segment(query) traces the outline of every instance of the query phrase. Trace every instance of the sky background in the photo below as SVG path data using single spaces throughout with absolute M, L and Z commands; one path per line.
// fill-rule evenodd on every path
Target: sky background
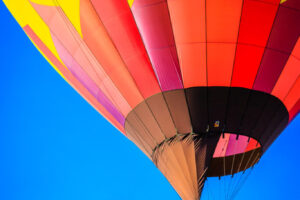
M 163 176 L 152 163 L 140 150 L 113 127 L 67 84 L 37 51 L 1 1 L 0 6 L 0 42 L 1 46 L 0 51 L 1 62 L 0 69 L 0 188 L 0 200 L 6 200 L 151 200 L 180 199 Z M 255 199 L 259 200 L 300 199 L 300 169 L 300 144 L 300 116 L 298 116 L 268 150 L 254 170 L 242 189 L 236 199 L 246 200 Z

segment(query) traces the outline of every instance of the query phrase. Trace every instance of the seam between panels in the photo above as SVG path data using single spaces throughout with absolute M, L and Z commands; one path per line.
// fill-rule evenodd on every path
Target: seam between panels
M 230 103 L 231 89 L 233 74 L 236 61 L 237 51 L 238 43 L 240 32 L 240 27 L 242 20 L 244 5 L 244 1 L 246 0 L 242 0 L 242 2 L 240 14 L 240 18 L 238 28 L 238 32 L 236 40 L 236 44 L 234 57 L 231 72 L 231 74 L 229 86 L 227 94 L 227 100 L 226 105 L 225 118 L 224 125 L 223 129 L 226 129 L 227 123 L 228 114 L 229 110 Z M 235 160 L 236 154 L 234 154 L 233 157 L 231 169 L 231 173 L 232 175 L 233 171 Z M 236 142 L 234 146 L 234 151 L 236 151 Z M 237 137 L 239 136 L 238 134 Z M 231 180 L 230 183 L 231 185 Z
M 245 108 L 242 116 L 240 122 L 239 127 L 238 125 L 238 130 L 240 130 L 246 114 L 247 109 L 249 105 L 250 97 L 252 96 L 253 88 L 253 87 L 255 83 L 261 67 L 262 61 L 264 57 L 266 50 L 266 49 L 265 47 L 263 55 L 260 62 L 259 67 L 257 70 L 253 84 L 250 91 L 249 90 L 248 95 Z M 269 34 L 268 39 L 265 46 L 267 47 L 270 37 L 271 34 L 275 23 L 278 15 L 279 6 L 280 6 L 279 4 L 276 12 L 276 17 L 275 15 L 274 20 L 272 26 L 272 27 Z
M 78 44 L 80 49 L 82 50 L 83 54 L 87 60 L 91 65 L 92 66 L 91 60 L 89 60 L 87 56 L 88 52 L 85 52 L 82 48 L 80 43 L 73 32 L 70 28 L 66 20 L 64 19 L 62 14 L 60 14 L 60 18 L 61 17 L 64 22 L 65 20 L 66 25 L 74 39 L 77 43 Z M 114 96 L 109 92 L 107 92 L 110 97 L 111 100 L 114 105 L 122 115 L 125 119 L 125 117 L 122 113 L 120 108 L 112 96 Z M 106 73 L 104 69 L 100 68 L 99 69 L 103 72 L 107 75 L 108 76 L 106 76 L 111 82 L 113 86 L 114 86 L 117 90 L 118 88 L 114 83 L 110 77 Z M 101 65 L 95 57 L 91 51 L 90 53 L 95 63 L 98 63 L 101 67 Z M 93 66 L 92 69 L 95 73 L 95 74 L 99 80 L 101 80 L 102 83 L 103 81 L 96 72 Z M 120 91 L 118 90 L 119 93 L 123 98 L 128 105 L 130 107 L 131 107 L 128 103 L 126 99 Z M 105 84 L 103 84 L 107 91 L 109 91 Z M 52 32 L 49 26 L 47 25 L 51 32 L 55 35 L 57 35 L 56 34 Z M 81 65 L 81 69 L 87 73 L 86 70 L 83 69 Z M 71 54 L 71 57 L 75 60 L 73 56 Z M 59 12 L 59 10 L 57 7 L 57 12 Z M 83 40 L 82 42 L 85 44 L 85 43 Z M 101 90 L 99 87 L 98 85 L 99 90 Z M 70 23 L 72 24 L 71 21 Z M 67 48 L 66 50 L 68 51 Z M 123 126 L 124 128 L 124 123 Z M 62 10 L 61 8 L 60 10 Z
M 108 32 L 106 27 L 98 14 L 98 13 L 95 8 L 93 2 L 92 4 L 91 0 L 88 0 L 93 8 L 97 16 L 99 21 L 103 24 L 103 27 L 107 35 L 115 49 L 123 63 L 125 68 L 130 76 L 131 79 L 135 85 L 141 96 L 145 101 L 145 97 L 142 94 L 134 78 L 133 79 L 133 75 L 130 72 L 127 67 L 127 65 L 124 60 L 120 53 L 120 52 L 117 47 L 115 43 Z M 126 13 L 125 11 L 124 13 Z
M 273 30 L 278 18 L 279 8 L 280 10 L 280 4 L 279 4 L 277 9 L 276 14 L 274 18 L 270 32 L 265 46 L 267 47 L 269 43 Z M 259 68 L 258 67 L 257 71 L 252 87 L 253 88 L 258 77 L 259 72 L 261 71 L 262 63 L 264 59 L 266 52 L 267 49 L 265 49 L 262 56 L 260 61 Z
M 81 47 L 80 41 L 75 37 L 75 35 L 72 30 L 68 24 L 69 21 L 71 25 L 72 23 L 67 19 L 65 19 L 65 14 L 61 8 L 57 8 L 56 6 L 55 10 L 56 9 L 59 15 L 60 11 L 59 11 L 60 9 L 63 13 L 60 14 L 61 19 L 65 22 L 66 26 L 69 30 L 74 39 L 77 43 L 79 47 L 82 51 L 85 57 L 91 65 L 91 61 L 87 58 L 87 52 L 84 51 Z M 91 56 L 92 56 L 93 60 L 101 66 L 101 65 L 95 57 L 92 52 L 90 52 Z M 108 78 L 113 84 L 116 89 L 118 89 L 114 83 L 109 76 L 107 76 Z M 50 27 L 44 22 L 48 27 L 51 32 L 55 35 L 57 35 L 56 34 L 52 32 Z M 100 68 L 100 70 L 106 74 L 105 70 L 104 70 Z M 95 73 L 99 80 L 101 80 L 98 75 L 99 74 Z M 124 99 L 125 100 L 126 100 L 123 95 L 119 92 Z M 117 106 L 118 107 L 116 103 L 115 101 L 114 103 L 116 107 Z M 85 44 L 85 42 L 83 41 L 81 42 Z M 75 60 L 73 56 L 71 56 L 74 60 Z M 93 67 L 92 66 L 93 71 L 95 71 Z M 44 20 L 40 17 L 42 21 Z M 82 70 L 86 72 L 83 68 Z M 110 98 L 114 101 L 113 99 L 112 97 Z M 126 101 L 129 106 L 130 106 L 127 101 Z M 40 16 L 38 12 L 37 14 Z M 110 92 L 109 95 L 110 96 L 111 96 Z M 102 86 L 106 87 L 105 85 Z M 82 69 L 82 66 L 81 67 Z M 119 111 L 120 113 L 120 110 Z
M 179 60 L 177 47 L 174 34 L 174 30 L 173 27 L 170 13 L 169 8 L 168 0 L 165 0 L 168 14 L 170 25 L 172 33 L 172 38 L 174 42 L 174 46 L 176 51 L 176 56 L 175 56 L 176 58 L 179 69 L 178 68 L 179 72 L 178 72 L 176 68 L 176 71 L 177 77 L 178 77 L 181 83 L 183 89 L 184 89 L 184 85 L 183 78 L 181 70 L 181 68 Z
M 287 97 L 290 93 L 292 89 L 293 89 L 296 84 L 298 80 L 299 79 L 300 81 L 299 77 L 300 79 L 300 74 L 299 74 L 295 81 L 289 89 L 287 93 L 283 99 L 282 103 L 284 104 L 284 102 Z

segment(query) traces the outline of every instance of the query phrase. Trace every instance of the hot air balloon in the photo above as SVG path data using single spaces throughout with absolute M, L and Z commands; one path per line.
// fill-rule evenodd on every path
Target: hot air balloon
M 4 0 L 5 4 L 28 36 L 41 53 L 66 81 L 101 114 L 122 133 L 140 148 L 165 176 L 182 199 L 187 200 L 200 199 L 207 180 L 214 176 L 220 179 L 243 173 L 256 164 L 274 141 L 299 112 L 300 108 L 300 0 L 124 0 Z

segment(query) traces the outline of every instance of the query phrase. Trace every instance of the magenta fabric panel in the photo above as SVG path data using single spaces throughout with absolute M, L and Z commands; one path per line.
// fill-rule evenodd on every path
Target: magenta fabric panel
M 86 73 L 81 67 L 73 58 L 60 42 L 55 36 L 54 34 L 50 35 L 52 36 L 53 42 L 60 57 L 66 66 L 71 72 L 85 87 L 99 102 L 120 124 L 124 126 L 125 120 L 124 116 L 116 109 L 110 101 L 90 78 Z
M 233 134 L 231 134 L 229 140 L 226 152 L 226 156 L 228 156 L 236 154 L 243 153 L 247 147 L 248 143 L 248 137 L 246 136 L 240 135 L 237 140 L 237 135 Z
M 279 8 L 273 26 L 266 49 L 254 84 L 253 89 L 258 90 L 265 92 L 270 93 L 275 85 L 277 80 L 287 61 L 300 35 L 300 11 L 292 8 L 285 7 L 283 3 Z M 298 5 L 300 2 L 298 3 L 293 2 Z
M 135 0 L 132 6 L 132 11 L 136 22 L 144 43 L 160 85 L 161 89 L 164 91 L 178 89 L 183 88 L 181 73 L 178 59 L 176 49 L 173 33 L 172 27 L 169 14 L 168 6 L 166 0 Z

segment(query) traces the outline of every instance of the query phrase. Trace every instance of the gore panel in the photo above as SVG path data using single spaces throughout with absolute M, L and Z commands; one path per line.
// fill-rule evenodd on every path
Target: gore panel
M 251 92 L 248 99 L 247 106 L 244 116 L 241 123 L 240 131 L 243 133 L 250 133 L 251 136 L 253 134 L 253 130 L 256 126 L 257 125 L 263 111 L 269 99 L 269 95 L 267 95 L 261 92 Z
M 219 157 L 224 157 L 226 153 L 227 146 L 231 135 L 227 133 L 221 135 L 217 145 L 213 156 L 214 158 Z
M 290 91 L 297 79 L 300 75 L 300 60 L 291 55 L 279 78 L 271 94 L 277 97 L 283 102 L 288 93 Z
M 208 123 L 208 118 L 207 97 L 207 88 L 200 88 L 196 87 L 198 88 L 190 88 L 186 89 L 185 95 L 186 95 L 192 125 L 194 134 L 195 133 L 202 133 L 206 132 Z
M 267 46 L 270 50 L 266 50 L 256 79 L 254 85 L 254 89 L 270 93 L 272 90 L 280 74 L 288 59 L 289 55 L 293 49 L 299 37 L 300 33 L 300 14 L 299 10 L 291 9 L 280 5 L 278 11 Z
M 226 129 L 230 132 L 234 133 L 235 132 L 239 132 L 244 115 L 246 111 L 250 91 L 242 88 L 230 88 L 230 95 L 228 99 L 228 103 L 226 121 Z
M 209 127 L 209 131 L 218 132 L 224 131 L 223 130 L 225 126 L 227 108 L 227 104 L 229 88 L 223 87 L 210 87 L 208 91 L 208 105 Z
M 210 0 L 206 2 L 206 7 L 207 29 L 207 43 L 213 42 L 226 43 L 236 43 L 238 35 L 239 26 L 242 8 L 242 4 L 243 0 L 233 0 L 229 1 L 225 0 Z
M 260 65 L 265 46 L 267 42 L 273 23 L 278 7 L 278 5 L 269 4 L 259 1 L 245 0 L 243 5 L 243 9 L 240 26 L 239 33 L 238 43 L 234 68 L 233 76 L 231 85 L 235 87 L 241 87 L 252 88 L 258 69 Z
M 140 121 L 151 134 L 151 135 L 155 140 L 158 143 L 160 143 L 166 138 L 159 125 L 156 119 L 146 102 L 147 101 L 144 101 L 137 106 L 135 110 L 136 115 Z
M 289 56 L 288 54 L 284 54 L 278 51 L 273 50 L 269 49 L 266 49 L 264 53 L 262 61 L 259 70 L 258 74 L 257 74 L 255 82 L 252 89 L 262 91 L 270 94 L 277 80 L 280 75 L 281 71 L 285 65 L 287 60 Z
M 295 82 L 293 86 L 290 90 L 288 94 L 284 100 L 284 104 L 285 104 L 288 110 L 291 110 L 292 108 L 300 98 L 300 76 L 298 76 L 298 78 Z
M 82 55 L 87 57 L 87 64 L 89 63 L 97 66 L 93 67 L 97 70 L 105 72 L 107 76 L 111 79 L 113 83 L 131 106 L 134 107 L 143 100 L 143 98 L 134 80 L 129 72 L 116 47 L 96 12 L 93 6 L 89 0 L 80 1 L 80 16 L 81 26 L 83 38 L 78 39 L 74 41 L 75 45 L 79 43 L 79 49 L 82 49 Z M 68 36 L 72 38 L 72 35 Z
M 173 35 L 172 28 L 169 15 L 168 6 L 166 0 L 135 0 L 135 1 L 131 9 L 140 32 L 155 72 L 160 84 L 162 91 L 183 88 L 180 69 Z
M 208 43 L 207 46 L 207 60 L 208 86 L 230 86 L 233 67 L 235 54 L 236 44 L 216 43 Z
M 56 57 L 49 49 L 40 39 L 32 29 L 28 25 L 23 28 L 25 32 L 35 44 L 39 49 L 60 72 L 68 81 L 77 92 L 85 98 L 88 102 L 112 124 L 119 130 L 123 133 L 124 133 L 124 131 L 123 124 L 121 124 L 103 107 L 97 100 L 77 79 L 78 78 L 74 76 Z
M 147 103 L 156 119 L 160 127 L 167 138 L 173 137 L 177 132 L 167 105 L 165 100 L 162 94 L 160 93 L 161 94 L 157 94 L 146 100 Z
M 196 86 L 204 86 L 207 84 L 206 81 L 206 36 L 205 13 L 205 1 L 193 0 L 189 0 L 188 2 L 180 0 L 168 0 L 168 6 L 174 34 L 179 62 L 181 70 L 184 86 L 186 88 Z
M 228 156 L 236 154 L 244 153 L 245 149 L 247 148 L 248 142 L 249 137 L 241 135 L 242 136 L 238 136 L 234 134 L 231 134 L 230 137 L 229 142 L 227 146 L 226 152 L 226 156 Z
M 105 108 L 120 124 L 124 125 L 125 119 L 125 118 L 117 109 L 106 96 L 90 78 L 82 68 L 73 58 L 60 42 L 54 35 L 52 35 L 53 41 L 53 42 L 60 57 L 64 63 L 68 68 L 71 72 L 81 83 Z
M 251 89 L 255 80 L 256 75 L 264 52 L 264 48 L 262 47 L 255 46 L 251 45 L 238 44 L 237 47 L 235 60 L 232 78 L 231 86 L 234 87 L 244 87 L 250 89 Z
M 210 164 L 210 165 L 207 176 L 210 177 L 215 177 L 220 176 L 231 175 L 240 171 L 243 171 L 247 169 L 255 164 L 259 158 L 261 154 L 261 148 L 254 150 L 246 152 L 246 153 L 234 155 L 233 156 L 223 157 L 213 158 Z
M 178 133 L 189 133 L 192 131 L 191 127 L 191 123 L 190 119 L 189 112 L 185 96 L 185 94 L 184 90 L 177 90 L 173 91 L 170 91 L 163 93 L 171 115 Z
M 61 8 L 50 6 L 45 6 L 32 3 L 33 7 L 40 15 L 43 20 L 47 25 L 52 33 L 61 42 L 64 47 L 73 57 L 76 61 L 106 95 L 125 116 L 131 109 L 127 102 L 128 101 L 133 107 L 139 103 L 142 99 L 135 87 L 129 82 L 125 84 L 126 81 L 124 79 L 116 80 L 122 87 L 123 91 L 116 87 L 115 83 L 108 75 L 100 64 L 96 60 L 93 54 L 91 54 L 89 49 L 84 43 L 82 39 L 75 29 L 71 26 L 70 22 L 65 20 L 65 17 L 62 13 Z M 128 88 L 124 85 L 129 86 L 126 95 L 128 99 L 124 98 L 121 93 L 124 93 L 126 88 Z M 135 98 L 139 96 L 141 98 Z M 114 78 L 118 79 L 117 77 Z
M 200 195 L 201 195 L 204 184 L 205 179 L 206 180 L 208 168 L 212 159 L 216 146 L 218 142 L 219 138 L 218 136 L 211 136 L 209 137 L 201 138 L 195 141 L 195 153 L 197 170 L 198 190 Z
M 242 44 L 251 44 L 257 46 L 264 47 L 267 43 L 273 23 L 278 9 L 278 5 L 274 4 L 265 3 L 261 1 L 251 0 L 244 0 L 243 9 L 240 26 L 238 42 Z
M 138 88 L 145 98 L 157 93 L 160 92 L 159 85 L 157 81 L 149 59 L 137 28 L 133 17 L 130 9 L 126 1 L 112 0 L 109 1 L 105 0 L 91 0 L 93 6 L 105 27 L 109 35 L 121 56 L 127 68 L 131 74 L 136 83 Z
M 290 123 L 294 118 L 295 117 L 296 117 L 300 110 L 300 99 L 299 99 L 292 109 L 289 111 L 289 117 L 290 115 L 289 120 Z

